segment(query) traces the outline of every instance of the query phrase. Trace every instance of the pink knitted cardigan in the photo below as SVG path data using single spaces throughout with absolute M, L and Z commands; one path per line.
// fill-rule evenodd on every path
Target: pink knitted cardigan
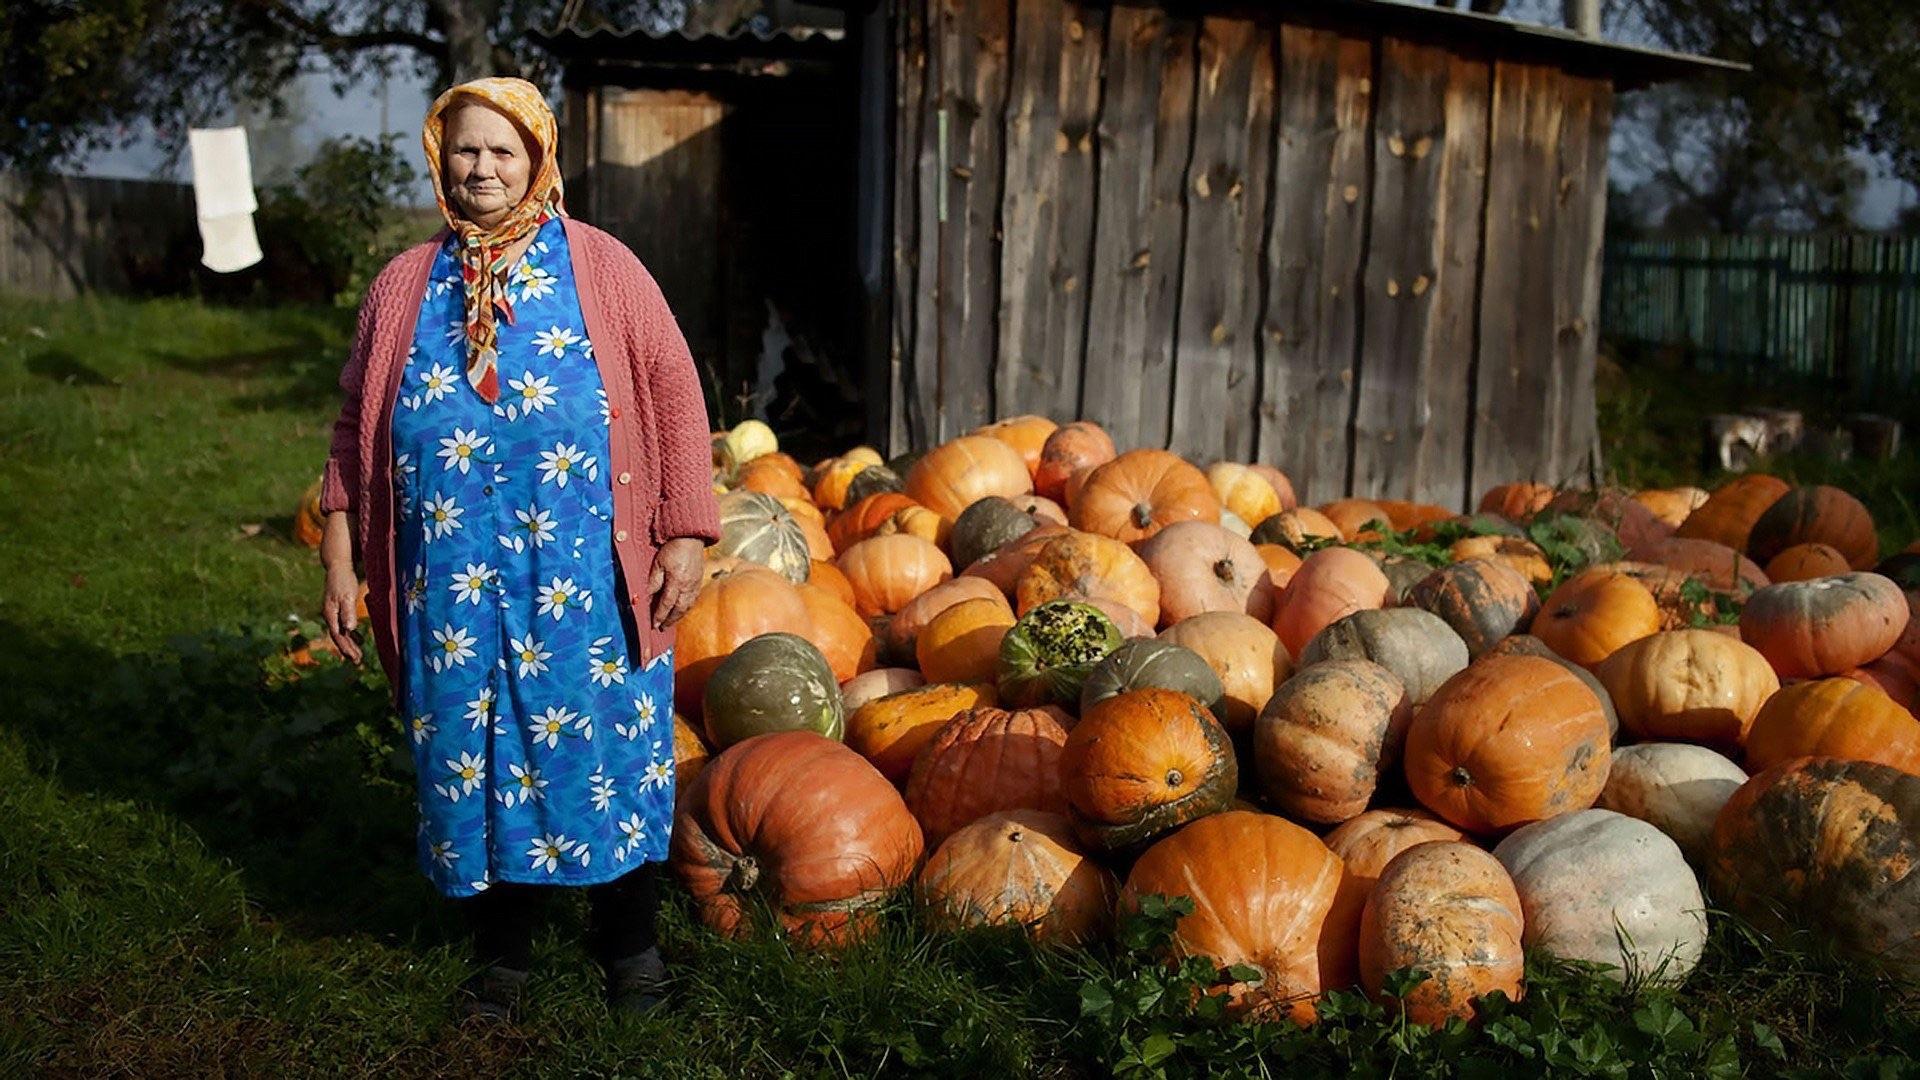
M 708 420 L 699 380 L 689 349 L 655 280 L 626 245 L 606 232 L 567 217 L 564 221 L 585 328 L 609 403 L 610 472 L 614 482 L 614 542 L 620 594 L 631 610 L 644 663 L 673 644 L 673 629 L 653 628 L 648 587 L 659 544 L 674 537 L 694 537 L 708 543 L 719 537 L 718 507 L 711 488 Z M 399 669 L 391 462 L 391 416 L 435 253 L 447 234 L 399 254 L 373 281 L 361 306 L 351 350 L 339 381 L 345 398 L 333 430 L 320 504 L 322 512 L 345 510 L 355 517 L 357 550 L 368 586 L 368 607 L 377 654 L 391 681 Z

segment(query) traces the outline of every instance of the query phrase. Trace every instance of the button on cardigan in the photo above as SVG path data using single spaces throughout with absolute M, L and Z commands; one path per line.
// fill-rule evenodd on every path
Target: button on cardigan
M 615 563 L 639 636 L 640 665 L 673 645 L 673 630 L 653 628 L 648 587 L 660 543 L 687 536 L 709 543 L 719 538 L 718 507 L 711 488 L 711 438 L 699 378 L 684 338 L 654 278 L 622 242 L 601 230 L 567 217 L 564 221 L 588 339 L 609 400 L 611 467 L 619 479 L 614 491 Z M 321 497 L 321 512 L 348 511 L 356 517 L 356 549 L 368 586 L 368 610 L 377 654 L 392 683 L 399 669 L 394 539 L 391 417 L 416 320 L 443 233 L 393 259 L 372 282 L 360 308 L 353 343 L 339 382 L 345 398 L 333 428 Z

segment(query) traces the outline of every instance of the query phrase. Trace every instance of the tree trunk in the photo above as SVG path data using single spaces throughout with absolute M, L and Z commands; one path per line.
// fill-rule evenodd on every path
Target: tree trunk
M 428 0 L 430 9 L 437 15 L 447 43 L 447 74 L 451 83 L 455 84 L 498 74 L 490 33 L 499 5 L 498 0 Z
M 1562 0 L 1564 20 L 1567 27 L 1584 36 L 1599 37 L 1601 32 L 1601 0 Z

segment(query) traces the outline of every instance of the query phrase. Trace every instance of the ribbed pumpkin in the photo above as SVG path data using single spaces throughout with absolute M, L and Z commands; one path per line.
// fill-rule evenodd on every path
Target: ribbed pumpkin
M 813 472 L 811 496 L 816 505 L 826 510 L 835 511 L 843 509 L 849 502 L 849 491 L 851 483 L 859 472 L 875 464 L 867 460 L 842 456 L 822 461 Z
M 1539 596 L 1525 577 L 1507 565 L 1489 559 L 1472 559 L 1433 571 L 1408 591 L 1407 602 L 1440 618 L 1457 633 L 1471 658 L 1480 656 L 1510 634 L 1525 632 L 1539 608 Z
M 881 536 L 902 534 L 922 539 L 944 550 L 950 534 L 951 522 L 930 509 L 916 504 L 898 510 L 874 531 L 874 536 Z
M 958 714 L 943 725 L 917 755 L 905 787 L 907 805 L 920 822 L 929 844 L 938 844 L 960 828 L 990 813 L 1019 809 L 1033 809 L 1065 814 L 1069 807 L 1060 784 L 1060 763 L 1070 717 L 1054 707 L 1010 711 L 983 705 Z
M 1102 535 L 1127 543 L 1143 540 L 1176 521 L 1197 520 L 1218 524 L 1222 507 L 1206 477 L 1196 467 L 1176 455 L 1163 450 L 1141 448 L 1130 451 L 1093 470 L 1069 508 L 1069 522 L 1074 528 Z
M 1178 923 L 1170 946 L 1174 957 L 1205 956 L 1222 968 L 1244 964 L 1259 968 L 1264 977 L 1257 984 L 1237 983 L 1222 988 L 1233 1010 L 1261 1020 L 1287 1017 L 1304 1026 L 1317 1018 L 1316 1000 L 1324 991 L 1350 986 L 1356 979 L 1355 935 L 1365 898 L 1344 887 L 1342 861 L 1309 831 L 1276 816 L 1245 811 L 1230 811 L 1202 818 L 1152 846 L 1135 862 L 1121 891 L 1120 910 L 1134 910 L 1146 895 L 1191 897 L 1195 910 Z
M 944 553 L 930 541 L 904 534 L 872 536 L 850 547 L 837 558 L 836 564 L 846 576 L 854 592 L 856 610 L 868 617 L 892 614 L 929 589 L 952 576 L 952 566 Z
M 906 493 L 916 501 L 950 522 L 976 500 L 993 495 L 1011 497 L 1033 491 L 1032 477 L 1020 452 L 1002 440 L 984 435 L 967 435 L 939 445 L 917 460 L 907 474 Z
M 1302 563 L 1300 556 L 1284 546 L 1269 543 L 1255 545 L 1256 552 L 1266 566 L 1269 579 L 1275 591 L 1276 599 L 1279 590 L 1284 588 Z
M 967 710 L 995 704 L 996 696 L 991 683 L 973 684 L 928 684 L 870 700 L 846 718 L 845 742 L 875 766 L 889 781 L 904 785 L 919 752 L 949 720 Z
M 1662 629 L 1662 614 L 1652 594 L 1639 580 L 1618 571 L 1595 567 L 1570 577 L 1550 594 L 1532 625 L 1532 633 L 1560 655 L 1591 670 L 1621 647 Z
M 1297 553 L 1310 545 L 1329 541 L 1338 542 L 1344 538 L 1339 526 L 1317 510 L 1309 507 L 1296 507 L 1281 511 L 1255 524 L 1249 538 L 1255 544 L 1277 544 Z
M 1694 591 L 1693 579 L 1683 572 L 1658 564 L 1633 561 L 1616 561 L 1596 564 L 1587 568 L 1588 573 L 1612 572 L 1623 574 L 1639 582 L 1653 598 L 1660 615 L 1660 629 L 1667 631 L 1692 627 L 1698 619 L 1713 619 L 1719 612 L 1719 601 L 1711 595 L 1701 596 Z
M 1030 566 L 1041 550 L 1054 540 L 1077 534 L 1066 526 L 1046 524 L 1033 529 L 1016 540 L 962 569 L 962 576 L 977 577 L 992 583 L 1010 600 L 1015 598 L 1019 576 Z
M 1135 611 L 1150 628 L 1159 620 L 1161 588 L 1145 561 L 1125 544 L 1093 533 L 1073 532 L 1052 539 L 1039 549 L 1014 583 L 1015 608 L 1021 615 L 1048 601 L 1110 599 Z
M 1782 937 L 1803 930 L 1856 961 L 1874 965 L 1907 982 L 1920 981 L 1920 872 L 1920 777 L 1879 764 L 1825 758 L 1785 762 L 1755 776 L 1729 799 L 1715 823 L 1709 880 L 1714 898 L 1768 934 Z
M 1111 851 L 1135 848 L 1185 823 L 1225 808 L 1238 785 L 1238 766 L 1226 732 L 1197 700 L 1173 691 L 1152 688 L 1127 692 L 1095 704 L 1069 733 L 1061 763 L 1061 779 L 1080 835 L 1097 850 Z
M 1742 596 L 1770 583 L 1770 579 L 1757 564 L 1732 548 L 1711 540 L 1674 536 L 1630 552 L 1635 559 L 1669 567 L 1700 580 L 1711 590 Z
M 1008 501 L 1017 509 L 1029 515 L 1039 524 L 1067 525 L 1065 510 L 1057 503 L 1036 493 L 1014 497 Z
M 1651 742 L 1622 747 L 1614 752 L 1606 785 L 1595 806 L 1648 822 L 1675 841 L 1691 866 L 1705 872 L 1715 819 L 1727 800 L 1748 778 L 1748 774 L 1731 760 L 1707 748 L 1690 744 Z
M 954 565 L 963 568 L 1032 530 L 1039 524 L 1032 516 L 1020 510 L 1008 498 L 990 496 L 977 501 L 960 513 L 949 533 L 947 547 Z
M 816 559 L 812 561 L 807 582 L 822 589 L 852 608 L 854 601 L 851 583 L 833 562 Z
M 1453 511 L 1439 505 L 1398 500 L 1374 499 L 1374 503 L 1388 515 L 1387 520 L 1395 531 L 1408 531 L 1454 517 Z
M 1168 642 L 1151 639 L 1132 639 L 1124 642 L 1095 666 L 1083 684 L 1079 707 L 1082 713 L 1098 702 L 1126 691 L 1154 687 L 1186 693 L 1204 705 L 1219 720 L 1225 708 L 1225 689 L 1220 679 L 1205 659 L 1190 649 Z
M 1386 988 L 1388 974 L 1410 968 L 1428 976 L 1397 1001 L 1409 1020 L 1439 1029 L 1450 1019 L 1475 1020 L 1478 1000 L 1498 990 L 1513 1001 L 1522 997 L 1524 969 L 1522 902 L 1507 871 L 1492 855 L 1468 842 L 1440 841 L 1421 844 L 1402 853 L 1387 866 L 1368 895 L 1361 920 L 1358 954 L 1361 983 L 1370 995 L 1392 1004 Z
M 301 495 L 296 507 L 291 529 L 292 538 L 297 543 L 309 548 L 319 548 L 324 535 L 325 516 L 319 511 L 324 475 L 311 482 Z
M 881 492 L 864 497 L 833 517 L 827 527 L 828 536 L 836 552 L 843 552 L 854 544 L 873 535 L 899 511 L 919 505 L 901 492 Z
M 1071 822 L 1059 814 L 1029 809 L 994 813 L 974 821 L 940 843 L 921 874 L 918 891 L 929 927 L 938 932 L 983 926 L 1008 925 L 1021 926 L 1039 943 L 1087 944 L 1104 936 L 1112 921 L 1117 885 L 1110 872 L 1086 856 L 1071 836 Z
M 1037 470 L 1045 444 L 1057 429 L 1056 423 L 1047 417 L 1033 414 L 1026 414 L 992 422 L 977 429 L 972 433 L 999 439 L 1019 452 L 1030 476 Z
M 1765 564 L 1790 547 L 1804 543 L 1823 543 L 1839 551 L 1852 570 L 1870 570 L 1879 561 L 1879 546 L 1874 521 L 1864 505 L 1842 489 L 1826 485 L 1796 487 L 1780 497 L 1753 523 L 1746 552 L 1756 561 Z
M 1346 548 L 1327 548 L 1308 555 L 1275 604 L 1272 626 L 1291 657 L 1299 656 L 1313 636 L 1335 621 L 1357 611 L 1383 607 L 1389 583 L 1377 564 L 1360 552 Z
M 1851 569 L 1847 558 L 1837 550 L 1823 543 L 1809 542 L 1791 545 L 1772 557 L 1767 563 L 1764 572 L 1771 582 L 1801 581 L 1846 573 Z
M 1697 487 L 1684 486 L 1664 489 L 1644 489 L 1633 494 L 1633 499 L 1645 507 L 1660 521 L 1670 529 L 1678 528 L 1691 513 L 1708 499 L 1708 493 Z
M 1192 650 L 1214 671 L 1224 689 L 1223 705 L 1216 718 L 1236 737 L 1249 733 L 1260 711 L 1275 690 L 1292 672 L 1291 658 L 1272 630 L 1250 616 L 1231 612 L 1213 612 L 1189 618 L 1162 631 L 1157 639 Z
M 699 717 L 704 688 L 713 671 L 744 642 L 763 634 L 780 631 L 805 634 L 812 622 L 804 598 L 791 582 L 763 567 L 752 565 L 719 573 L 704 584 L 686 615 L 676 625 L 676 640 L 674 652 L 676 709 L 693 718 Z
M 1389 774 L 1398 762 L 1412 706 L 1400 680 L 1384 666 L 1362 659 L 1341 659 L 1308 666 L 1278 688 L 1257 719 L 1252 740 L 1254 769 L 1267 802 L 1291 818 L 1325 824 L 1343 823 L 1365 810 L 1381 777 Z
M 725 935 L 744 936 L 763 903 L 779 929 L 809 946 L 838 946 L 858 940 L 872 930 L 878 907 L 910 878 L 923 850 L 921 831 L 896 790 L 864 760 L 843 745 L 810 732 L 783 732 L 754 737 L 715 756 L 698 776 L 679 808 L 671 842 L 671 865 L 692 896 L 702 922 Z
M 811 500 L 811 493 L 804 483 L 799 466 L 784 454 L 775 453 L 756 458 L 739 469 L 736 490 L 752 491 L 779 498 L 788 497 Z
M 1503 639 L 1484 655 L 1521 655 L 1541 657 L 1557 664 L 1584 684 L 1600 703 L 1607 719 L 1610 736 L 1617 736 L 1620 727 L 1616 710 L 1605 687 L 1590 670 L 1559 655 L 1538 638 L 1528 634 L 1516 634 Z
M 1706 502 L 1694 510 L 1675 532 L 1678 537 L 1712 540 L 1740 552 L 1746 552 L 1753 526 L 1768 509 L 1791 489 L 1791 485 L 1776 477 L 1758 473 L 1748 473 L 1734 478 L 1713 493 Z
M 1102 465 L 1114 459 L 1117 451 L 1111 439 L 1100 426 L 1090 421 L 1079 420 L 1062 425 L 1047 437 L 1033 471 L 1034 490 L 1039 494 L 1057 502 L 1064 502 L 1067 480 L 1076 473 Z
M 1455 825 L 1474 833 L 1490 833 L 1591 806 L 1604 785 L 1610 759 L 1610 739 L 1599 701 L 1585 685 L 1554 662 L 1533 656 L 1485 656 L 1448 681 L 1412 719 L 1405 748 L 1406 779 L 1421 803 Z
M 926 685 L 926 680 L 918 671 L 907 668 L 875 668 L 844 682 L 841 687 L 844 709 L 849 718 L 866 704 L 885 696 Z
M 1267 476 L 1247 465 L 1223 461 L 1208 466 L 1206 475 L 1210 485 L 1224 508 L 1246 522 L 1256 524 L 1285 509 L 1281 496 Z
M 1446 680 L 1466 667 L 1470 659 L 1464 644 L 1451 627 L 1431 613 L 1417 608 L 1390 608 L 1355 612 L 1329 625 L 1311 640 L 1296 665 L 1303 670 L 1330 660 L 1367 660 L 1381 665 L 1394 674 L 1412 705 L 1422 705 Z
M 1555 495 L 1555 490 L 1547 485 L 1529 482 L 1517 482 L 1497 485 L 1485 492 L 1477 505 L 1478 513 L 1493 514 L 1514 521 L 1523 521 L 1545 508 Z
M 931 620 L 918 637 L 916 648 L 919 669 L 929 681 L 968 683 L 990 681 L 995 678 L 1002 640 L 1016 623 L 1002 599 L 997 597 L 966 600 L 949 607 Z
M 736 490 L 719 499 L 721 534 L 715 548 L 718 553 L 738 557 L 767 567 L 796 583 L 806 581 L 810 570 L 810 553 L 806 536 L 798 523 L 777 498 L 751 490 Z
M 1602 965 L 1606 976 L 1620 982 L 1678 986 L 1698 964 L 1707 938 L 1706 905 L 1696 878 L 1676 844 L 1652 825 L 1608 810 L 1588 809 L 1559 815 L 1518 829 L 1494 848 L 1494 856 L 1508 869 L 1524 908 L 1524 945 L 1556 957 Z
M 1390 526 L 1390 516 L 1384 508 L 1369 500 L 1349 498 L 1331 501 L 1318 507 L 1319 511 L 1340 529 L 1342 537 L 1347 540 L 1378 539 L 1378 529 Z
M 806 606 L 810 623 L 806 637 L 816 645 L 829 664 L 836 681 L 843 683 L 861 673 L 877 666 L 877 642 L 871 626 L 847 603 L 824 587 L 808 582 L 797 587 Z
M 1110 618 L 1089 604 L 1056 599 L 1028 610 L 1002 637 L 997 664 L 997 682 L 1000 698 L 1011 704 L 1025 706 L 1052 704 L 1071 707 L 1078 702 L 1085 680 L 1098 662 L 1120 645 L 1123 637 Z
M 1910 617 L 1906 598 L 1891 580 L 1874 573 L 1850 573 L 1807 581 L 1778 583 L 1756 591 L 1746 602 L 1739 620 L 1741 638 L 1764 654 L 1783 679 L 1836 674 L 1870 662 L 1885 654 L 1898 640 Z
M 1138 553 L 1157 582 L 1161 623 L 1170 624 L 1210 611 L 1240 611 L 1264 622 L 1271 618 L 1275 594 L 1266 565 L 1250 542 L 1215 524 L 1198 521 L 1172 523 L 1139 546 Z
M 845 719 L 837 681 L 822 652 L 809 641 L 791 633 L 769 633 L 746 641 L 717 667 L 703 690 L 703 716 L 709 743 L 722 750 L 755 735 L 776 731 L 808 730 L 836 740 L 843 736 Z
M 1370 893 L 1380 875 L 1393 858 L 1415 845 L 1431 841 L 1463 840 L 1462 832 L 1424 810 L 1383 808 L 1367 811 L 1345 822 L 1327 834 L 1325 840 L 1327 847 L 1343 860 L 1349 880 L 1362 895 Z
M 1479 535 L 1461 538 L 1449 546 L 1448 557 L 1456 563 L 1479 560 L 1496 562 L 1519 574 L 1532 585 L 1545 585 L 1553 580 L 1553 570 L 1543 551 L 1527 538 L 1498 535 Z
M 979 577 L 961 576 L 936 584 L 903 606 L 888 620 L 882 633 L 882 654 L 895 662 L 913 664 L 918 663 L 917 648 L 918 637 L 936 616 L 955 604 L 974 599 L 998 600 L 1010 620 L 1014 612 L 1001 593 L 991 582 Z
M 1599 666 L 1596 672 L 1614 704 L 1622 727 L 1635 740 L 1672 740 L 1710 744 L 1724 748 L 1739 747 L 1764 702 L 1780 688 L 1777 676 L 1762 654 L 1735 638 L 1707 630 L 1687 629 L 1657 633 L 1621 647 Z
M 698 729 L 676 712 L 673 716 L 673 738 L 676 806 L 684 800 L 686 794 L 708 763 L 712 753 Z
M 1920 775 L 1920 721 L 1879 689 L 1848 678 L 1831 678 L 1798 683 L 1783 688 L 1765 703 L 1752 725 L 1746 743 L 1746 768 L 1755 773 L 1797 757 L 1830 757 L 1875 762 Z

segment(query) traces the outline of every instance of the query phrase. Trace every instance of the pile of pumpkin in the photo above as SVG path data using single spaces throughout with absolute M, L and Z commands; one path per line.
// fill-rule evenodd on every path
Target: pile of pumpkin
M 1565 491 L 1512 483 L 1488 491 L 1475 516 L 1407 502 L 1343 499 L 1307 508 L 1278 469 L 1117 448 L 1095 423 L 1012 418 L 892 463 L 864 447 L 804 469 L 757 422 L 714 437 L 723 531 L 678 639 L 675 741 L 681 784 L 672 860 L 708 924 L 733 934 L 764 920 L 815 944 L 846 943 L 870 928 L 877 904 L 911 883 L 935 928 L 1011 922 L 1048 941 L 1091 941 L 1146 894 L 1190 896 L 1172 950 L 1259 969 L 1261 980 L 1224 988 L 1237 1009 L 1310 1023 L 1320 993 L 1357 984 L 1380 996 L 1397 969 L 1425 971 L 1403 1006 L 1420 1023 L 1472 1017 L 1482 994 L 1522 995 L 1523 948 L 1604 965 L 1621 979 L 1683 980 L 1703 953 L 1709 900 L 1772 933 L 1804 933 L 1904 976 L 1920 974 L 1920 594 L 1909 591 L 1920 548 L 1882 562 L 1873 520 L 1847 492 L 1746 474 L 1717 490 Z

